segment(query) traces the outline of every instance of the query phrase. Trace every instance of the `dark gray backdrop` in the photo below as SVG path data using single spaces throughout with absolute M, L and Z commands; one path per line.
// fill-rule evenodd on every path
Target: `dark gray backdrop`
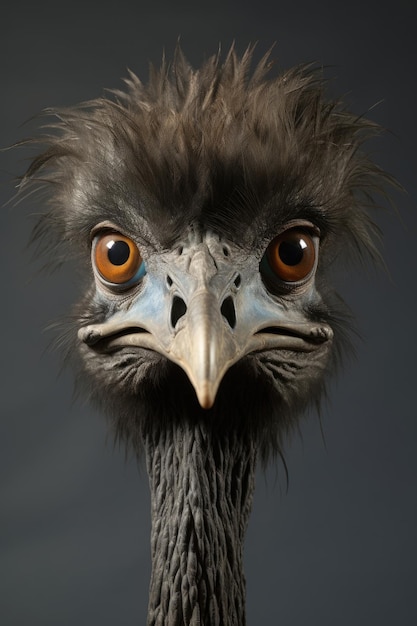
M 159 64 L 163 47 L 170 57 L 179 34 L 186 54 L 194 65 L 234 40 L 240 51 L 250 42 L 259 41 L 257 58 L 276 40 L 274 55 L 282 69 L 299 62 L 316 61 L 326 66 L 330 94 L 344 96 L 358 115 L 370 110 L 367 116 L 392 131 L 372 145 L 376 160 L 399 179 L 409 193 L 394 196 L 401 216 L 381 212 L 376 218 L 385 234 L 384 252 L 391 275 L 356 270 L 342 276 L 341 289 L 356 314 L 364 341 L 356 343 L 358 355 L 332 389 L 331 400 L 323 416 L 325 447 L 316 416 L 303 424 L 304 437 L 288 446 L 289 491 L 286 495 L 283 467 L 259 475 L 255 504 L 247 539 L 248 623 L 290 626 L 413 625 L 417 623 L 416 593 L 416 337 L 416 247 L 417 221 L 415 207 L 416 85 L 415 2 L 273 2 L 165 2 L 69 3 L 57 1 L 3 5 L 0 18 L 0 142 L 3 147 L 27 135 L 34 126 L 20 128 L 22 122 L 45 107 L 71 104 L 101 95 L 103 87 L 119 87 L 128 66 L 146 80 L 149 60 Z M 59 356 L 46 351 L 51 333 L 42 331 L 50 320 L 66 312 L 78 289 L 71 269 L 51 277 L 36 273 L 39 267 L 25 248 L 33 221 L 28 215 L 41 209 L 36 200 L 2 210 L 1 246 L 2 296 L 0 463 L 1 542 L 0 623 L 9 626 L 131 625 L 145 623 L 149 569 L 149 498 L 145 474 L 106 438 L 106 422 L 80 400 L 72 401 L 72 373 L 59 374 Z M 1 153 L 1 201 L 13 195 L 11 177 L 24 171 L 28 150 Z

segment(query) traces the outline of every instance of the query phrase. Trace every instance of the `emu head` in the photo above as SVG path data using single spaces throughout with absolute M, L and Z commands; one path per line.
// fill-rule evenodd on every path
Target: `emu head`
M 384 176 L 362 150 L 363 141 L 378 131 L 375 125 L 346 111 L 342 104 L 326 99 L 322 80 L 315 70 L 303 65 L 271 79 L 268 55 L 250 72 L 252 49 L 239 58 L 232 49 L 223 63 L 217 55 L 193 71 L 178 50 L 173 64 L 153 71 L 146 86 L 132 73 L 126 81 L 126 90 L 70 109 L 56 111 L 48 133 L 39 140 L 45 145 L 25 175 L 21 186 L 49 184 L 49 208 L 36 229 L 49 254 L 81 256 L 89 285 L 74 315 L 70 344 L 79 358 L 80 378 L 98 402 L 115 415 L 117 434 L 138 444 L 141 426 L 147 419 L 164 420 L 190 415 L 212 420 L 222 429 L 232 424 L 256 437 L 263 454 L 280 449 L 281 436 L 294 426 L 301 411 L 321 398 L 326 373 L 334 369 L 346 329 L 340 302 L 328 285 L 328 271 L 335 258 L 355 252 L 374 252 L 375 229 L 365 211 Z

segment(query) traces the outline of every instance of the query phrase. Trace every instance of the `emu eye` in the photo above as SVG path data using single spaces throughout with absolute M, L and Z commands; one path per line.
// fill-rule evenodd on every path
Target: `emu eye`
M 118 285 L 128 285 L 140 280 L 145 273 L 145 266 L 137 245 L 129 238 L 117 232 L 107 232 L 97 237 L 93 248 L 93 259 L 96 268 L 101 277 L 106 281 Z
M 305 231 L 297 228 L 293 228 L 285 231 L 273 239 L 269 245 L 265 253 L 260 266 L 261 271 L 266 278 L 270 277 L 274 277 L 286 282 L 296 282 L 301 281 L 309 276 L 315 266 L 316 252 L 316 248 L 312 236 Z

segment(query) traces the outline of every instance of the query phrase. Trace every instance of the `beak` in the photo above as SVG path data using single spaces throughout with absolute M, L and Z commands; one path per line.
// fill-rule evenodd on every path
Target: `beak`
M 214 256 L 205 243 L 200 243 L 187 260 L 161 262 L 152 269 L 151 264 L 138 292 L 129 303 L 129 309 L 120 309 L 105 322 L 84 327 L 79 330 L 79 339 L 94 349 L 110 351 L 130 346 L 156 351 L 180 366 L 186 373 L 194 388 L 201 407 L 207 410 L 213 406 L 220 383 L 228 369 L 247 354 L 272 349 L 287 349 L 299 351 L 312 351 L 332 338 L 332 330 L 326 324 L 308 322 L 301 313 L 292 315 L 267 294 L 257 271 L 243 268 L 239 273 L 223 258 Z
M 171 345 L 168 356 L 186 372 L 196 392 L 200 405 L 204 408 L 210 408 L 214 403 L 217 391 L 224 374 L 238 358 L 239 349 L 230 326 L 221 313 L 221 307 L 217 297 L 207 289 L 200 289 L 193 296 L 189 302 L 186 313 Z

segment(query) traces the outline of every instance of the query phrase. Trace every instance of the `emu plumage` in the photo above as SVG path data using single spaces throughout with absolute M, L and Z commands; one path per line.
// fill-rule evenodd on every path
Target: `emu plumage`
M 113 416 L 116 434 L 146 456 L 152 496 L 152 572 L 148 624 L 225 626 L 245 624 L 244 579 L 242 563 L 243 541 L 251 506 L 257 455 L 281 454 L 284 437 L 297 426 L 298 417 L 311 404 L 319 404 L 327 373 L 334 370 L 346 336 L 341 301 L 330 289 L 325 274 L 337 256 L 353 252 L 374 254 L 375 230 L 366 212 L 385 177 L 361 149 L 363 141 L 377 132 L 376 126 L 325 97 L 322 78 L 308 66 L 294 68 L 272 79 L 268 54 L 250 73 L 251 48 L 240 59 L 232 49 L 223 63 L 219 55 L 209 59 L 200 70 L 192 70 L 178 49 L 173 63 L 152 71 L 147 86 L 131 73 L 124 91 L 69 109 L 54 111 L 49 133 L 39 139 L 45 146 L 27 171 L 20 188 L 48 183 L 49 207 L 34 233 L 54 257 L 80 256 L 85 265 L 88 287 L 70 323 L 69 349 L 77 354 L 80 379 L 96 402 Z

